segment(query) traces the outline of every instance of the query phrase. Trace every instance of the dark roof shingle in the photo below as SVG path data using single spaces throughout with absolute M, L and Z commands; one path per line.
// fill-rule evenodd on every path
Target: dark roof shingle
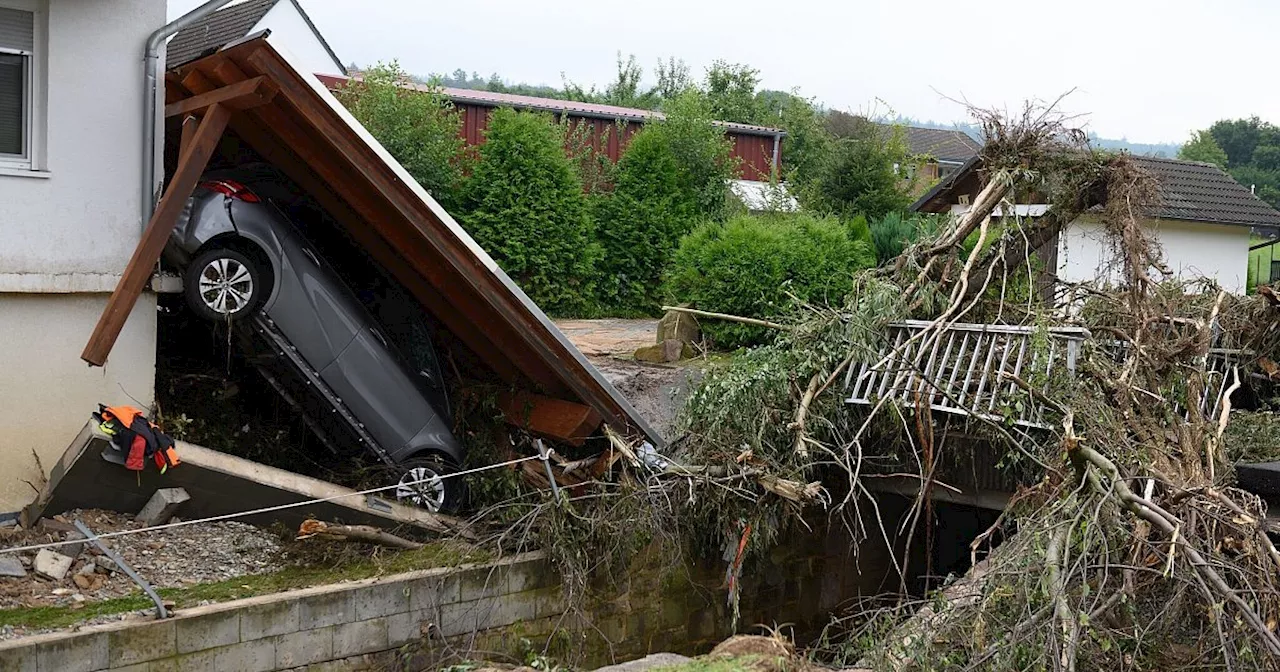
M 907 126 L 905 130 L 905 139 L 911 154 L 915 156 L 929 156 L 939 161 L 962 163 L 977 155 L 982 145 L 965 132 L 954 129 L 938 129 Z
M 177 33 L 167 46 L 166 67 L 173 68 L 192 61 L 231 42 L 246 36 L 251 30 L 279 0 L 247 0 L 247 1 L 224 8 L 198 21 Z
M 1280 226 L 1280 212 L 1251 192 L 1250 188 L 1241 184 L 1221 169 L 1211 164 L 1149 157 L 1133 156 L 1133 160 L 1157 179 L 1161 203 L 1148 210 L 1151 216 L 1162 218 L 1254 226 Z

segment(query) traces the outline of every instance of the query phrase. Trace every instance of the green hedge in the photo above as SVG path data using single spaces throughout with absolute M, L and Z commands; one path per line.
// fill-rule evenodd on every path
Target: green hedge
M 700 309 L 748 317 L 769 318 L 786 314 L 792 307 L 791 294 L 802 301 L 837 305 L 851 289 L 855 271 L 875 266 L 875 255 L 867 241 L 850 239 L 846 226 L 831 218 L 817 218 L 805 213 L 764 217 L 740 216 L 723 223 L 704 223 L 681 240 L 666 287 L 671 300 L 690 303 Z M 703 332 L 719 347 L 731 348 L 759 344 L 771 337 L 767 330 L 729 321 L 703 320 Z
M 465 183 L 461 221 L 469 233 L 543 310 L 556 315 L 580 313 L 590 302 L 595 259 L 600 255 L 594 239 L 591 217 L 578 173 L 563 151 L 563 135 L 548 117 L 501 108 L 491 114 L 478 165 Z

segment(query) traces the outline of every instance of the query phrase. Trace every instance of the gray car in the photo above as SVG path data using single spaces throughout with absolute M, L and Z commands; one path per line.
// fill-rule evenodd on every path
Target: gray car
M 183 268 L 185 302 L 202 318 L 250 329 L 303 379 L 310 391 L 325 397 L 332 413 L 342 416 L 352 435 L 398 472 L 397 498 L 435 510 L 457 510 L 463 492 L 459 478 L 439 478 L 456 471 L 464 452 L 450 430 L 450 410 L 438 361 L 425 329 L 415 317 L 416 307 L 390 304 L 380 322 L 307 241 L 280 206 L 234 178 L 212 175 L 195 190 L 170 240 L 167 254 Z M 284 391 L 269 374 L 272 384 Z

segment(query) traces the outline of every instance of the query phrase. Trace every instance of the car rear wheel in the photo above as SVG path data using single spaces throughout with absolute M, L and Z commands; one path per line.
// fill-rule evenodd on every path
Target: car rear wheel
M 465 487 L 460 477 L 448 477 L 457 473 L 457 469 L 438 457 L 413 457 L 400 464 L 399 477 L 395 493 L 398 501 L 425 509 L 434 513 L 454 513 L 460 510 L 465 493 Z
M 184 278 L 184 290 L 188 304 L 199 315 L 207 320 L 228 321 L 248 317 L 258 308 L 267 289 L 264 282 L 265 274 L 259 262 L 236 250 L 227 248 L 216 248 L 201 253 L 189 265 Z

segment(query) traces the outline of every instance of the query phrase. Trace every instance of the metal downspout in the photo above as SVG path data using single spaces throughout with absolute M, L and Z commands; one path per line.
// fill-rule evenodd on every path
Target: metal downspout
M 780 143 L 783 134 L 779 133 L 774 135 L 774 139 L 772 153 L 772 162 L 771 169 L 772 177 L 775 182 L 780 179 L 779 161 L 780 159 Z
M 147 40 L 144 55 L 144 83 L 143 138 L 141 226 L 144 230 L 151 218 L 159 192 L 156 171 L 157 108 L 161 99 L 162 85 L 158 78 L 160 50 L 166 39 L 188 26 L 228 4 L 232 0 L 210 0 L 152 33 Z

